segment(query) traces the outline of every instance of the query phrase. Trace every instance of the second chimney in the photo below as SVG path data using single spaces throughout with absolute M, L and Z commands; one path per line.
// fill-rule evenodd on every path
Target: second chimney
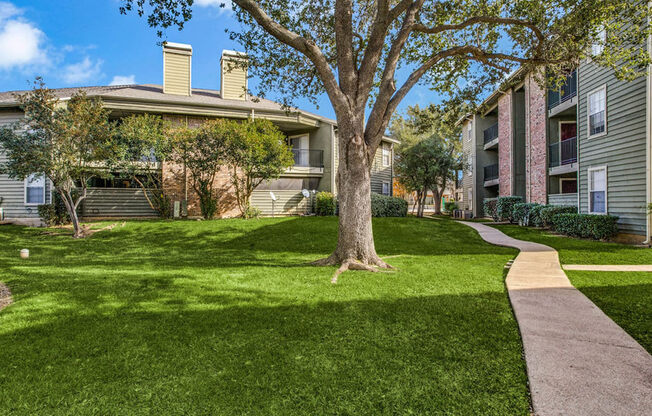
M 248 78 L 247 73 L 247 56 L 245 53 L 228 50 L 223 50 L 221 60 L 221 96 L 223 99 L 240 100 L 247 100 L 247 82 Z
M 189 96 L 191 95 L 191 69 L 192 49 L 191 45 L 168 42 L 163 43 L 163 59 L 164 63 L 163 78 L 163 92 L 166 94 L 171 94 Z

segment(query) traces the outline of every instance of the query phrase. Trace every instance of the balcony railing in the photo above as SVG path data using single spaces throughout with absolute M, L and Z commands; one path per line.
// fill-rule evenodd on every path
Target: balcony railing
M 493 165 L 485 166 L 484 169 L 484 182 L 493 180 L 498 179 L 499 175 L 498 163 Z
M 322 168 L 324 167 L 323 160 L 323 150 L 303 149 L 291 149 L 294 157 L 294 167 L 307 167 Z
M 484 136 L 484 144 L 486 144 L 498 138 L 498 123 L 495 123 L 495 124 L 484 130 L 483 134 Z
M 548 109 L 551 109 L 571 99 L 577 95 L 577 71 L 573 71 L 567 78 L 565 82 L 560 89 L 556 90 L 548 90 Z
M 565 165 L 577 162 L 577 141 L 576 137 L 573 137 L 560 142 L 554 143 L 549 145 L 549 167 L 556 167 L 561 165 Z

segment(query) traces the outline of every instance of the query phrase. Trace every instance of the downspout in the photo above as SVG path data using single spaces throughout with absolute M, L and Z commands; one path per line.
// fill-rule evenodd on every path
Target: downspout
M 644 208 L 646 211 L 646 239 L 644 243 L 648 245 L 651 243 L 652 235 L 652 227 L 651 223 L 652 219 L 652 213 L 648 212 L 648 207 L 652 202 L 652 136 L 652 78 L 652 65 L 649 65 L 646 80 L 646 159 L 646 205 Z M 652 54 L 652 35 L 648 35 L 647 46 L 648 54 Z M 648 17 L 648 26 L 651 24 L 650 17 Z M 652 5 L 652 2 L 648 2 L 648 6 Z
M 184 197 L 186 205 L 186 213 L 187 211 L 188 198 L 187 175 L 187 170 L 185 160 L 184 163 L 183 169 L 184 175 Z M 186 128 L 188 128 L 188 116 L 185 116 L 185 120 Z

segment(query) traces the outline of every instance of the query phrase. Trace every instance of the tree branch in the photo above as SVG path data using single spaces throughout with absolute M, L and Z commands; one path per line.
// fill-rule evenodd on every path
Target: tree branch
M 339 86 L 327 60 L 320 48 L 313 42 L 291 31 L 275 21 L 260 7 L 258 3 L 252 0 L 233 0 L 233 2 L 246 11 L 271 35 L 281 42 L 293 48 L 308 57 L 315 66 L 320 75 L 321 79 L 328 94 L 334 106 L 343 106 L 348 104 L 345 96 Z
M 415 24 L 413 30 L 417 32 L 428 34 L 436 34 L 446 31 L 463 29 L 470 26 L 481 23 L 485 23 L 512 26 L 521 26 L 529 28 L 535 35 L 540 43 L 544 41 L 544 35 L 537 25 L 531 21 L 519 19 L 494 16 L 475 16 L 457 24 L 442 24 L 432 27 L 428 27 L 420 23 Z
M 335 7 L 335 22 L 334 22 L 338 68 L 338 72 L 340 87 L 347 97 L 351 97 L 356 91 L 357 77 L 357 69 L 354 65 L 353 46 L 352 7 L 352 0 L 336 0 Z
M 425 0 L 417 0 L 410 5 L 407 11 L 401 27 L 392 44 L 385 63 L 385 67 L 382 75 L 379 90 L 378 97 L 374 105 L 368 121 L 366 130 L 371 131 L 377 130 L 377 124 L 382 122 L 383 111 L 395 90 L 394 76 L 403 48 L 409 37 L 415 23 L 416 17 Z M 369 157 L 373 157 L 377 147 L 373 145 L 368 147 Z M 369 91 L 362 91 L 365 95 L 369 95 Z M 369 146 L 370 142 L 369 138 L 365 137 Z

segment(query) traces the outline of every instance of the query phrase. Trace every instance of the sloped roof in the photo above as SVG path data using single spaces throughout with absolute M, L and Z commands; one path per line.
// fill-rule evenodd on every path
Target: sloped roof
M 152 84 L 139 84 L 135 85 L 97 86 L 50 89 L 60 99 L 68 99 L 76 92 L 83 91 L 89 96 L 94 96 L 109 99 L 173 103 L 179 105 L 215 107 L 244 110 L 256 110 L 277 112 L 281 113 L 288 111 L 281 104 L 263 98 L 251 97 L 246 100 L 231 100 L 222 98 L 219 90 L 192 88 L 192 96 L 187 96 L 171 94 L 163 94 L 163 86 Z M 17 104 L 14 95 L 28 92 L 24 91 L 14 91 L 0 92 L 0 107 L 13 106 Z M 334 120 L 301 110 L 295 109 L 288 110 L 294 112 L 332 124 L 337 124 Z

